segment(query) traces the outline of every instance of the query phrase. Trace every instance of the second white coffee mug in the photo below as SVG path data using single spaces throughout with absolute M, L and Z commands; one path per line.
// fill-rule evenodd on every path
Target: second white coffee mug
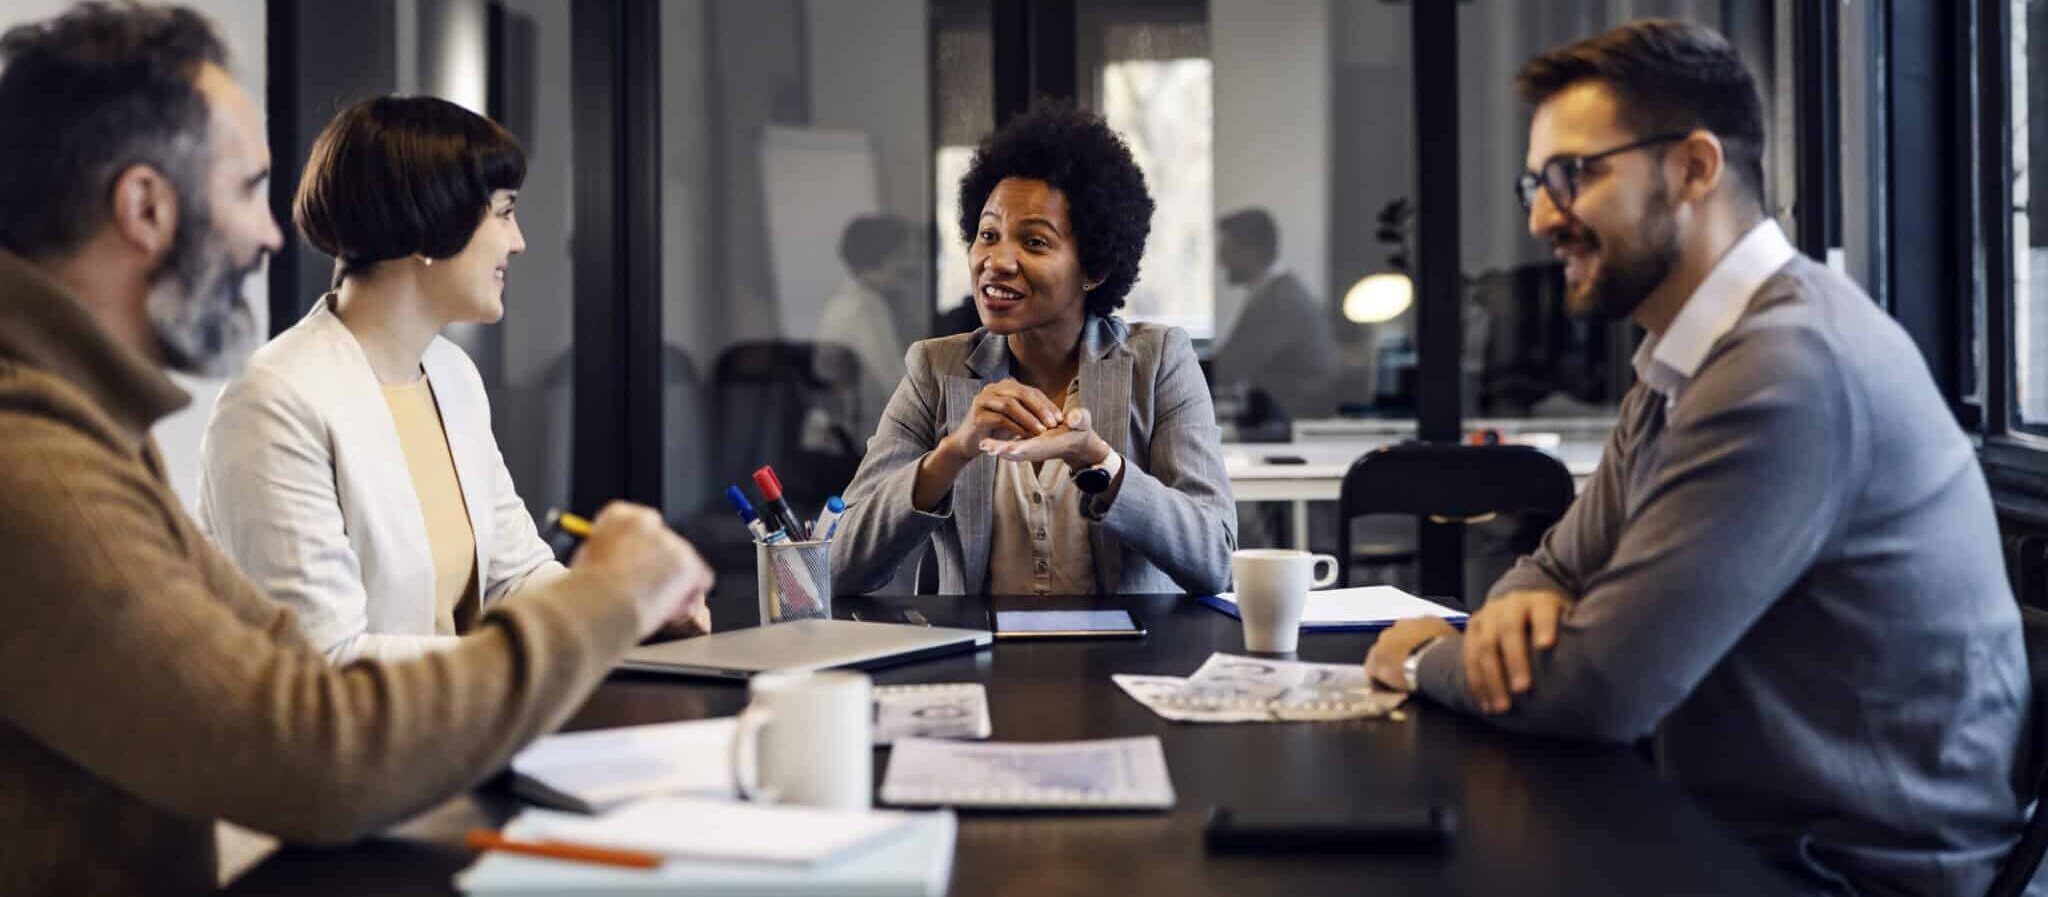
M 859 811 L 870 807 L 872 791 L 872 708 L 869 677 L 863 673 L 843 671 L 763 672 L 749 682 L 750 705 L 739 715 L 731 750 L 735 790 L 747 800 Z
M 1301 616 L 1310 590 L 1331 585 L 1337 578 L 1339 560 L 1330 555 L 1289 549 L 1245 549 L 1232 553 L 1232 566 L 1236 598 L 1248 651 L 1286 654 L 1296 650 Z M 1315 576 L 1315 568 L 1324 562 L 1330 566 L 1322 576 Z

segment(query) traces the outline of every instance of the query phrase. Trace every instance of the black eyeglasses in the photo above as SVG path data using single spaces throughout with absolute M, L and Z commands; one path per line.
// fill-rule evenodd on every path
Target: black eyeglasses
M 1691 132 L 1671 132 L 1646 138 L 1594 154 L 1581 156 L 1556 156 L 1545 162 L 1540 173 L 1526 172 L 1519 176 L 1516 183 L 1516 193 L 1525 212 L 1532 209 L 1538 189 L 1547 192 L 1554 206 L 1560 211 L 1569 210 L 1576 196 L 1588 165 L 1615 155 L 1684 139 Z

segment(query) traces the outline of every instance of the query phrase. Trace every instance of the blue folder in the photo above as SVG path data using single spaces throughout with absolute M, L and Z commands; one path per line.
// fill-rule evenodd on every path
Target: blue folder
M 1389 587 L 1369 587 L 1309 592 L 1310 605 L 1304 610 L 1301 631 L 1376 631 L 1387 628 L 1400 619 L 1428 615 L 1439 616 L 1461 630 L 1469 617 L 1439 603 L 1416 597 Z M 1342 602 L 1353 605 L 1363 613 L 1315 620 L 1317 603 L 1328 604 L 1334 602 Z M 1240 618 L 1238 605 L 1228 597 L 1212 595 L 1196 597 L 1200 603 L 1234 618 Z

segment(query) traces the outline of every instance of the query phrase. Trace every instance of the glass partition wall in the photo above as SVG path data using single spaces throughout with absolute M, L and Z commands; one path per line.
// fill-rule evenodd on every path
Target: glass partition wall
M 352 92 L 432 91 L 479 101 L 526 142 L 531 170 L 520 210 L 530 249 L 514 266 L 504 324 L 450 333 L 475 356 L 491 389 L 500 444 L 532 512 L 572 504 L 578 477 L 622 484 L 619 496 L 654 503 L 719 566 L 732 592 L 751 595 L 752 550 L 721 492 L 771 464 L 800 509 L 811 511 L 850 480 L 913 340 L 978 327 L 954 219 L 957 184 L 975 145 L 1019 101 L 1002 99 L 1018 60 L 1071 66 L 1071 73 L 1028 73 L 1028 85 L 1103 114 L 1131 145 L 1158 203 L 1145 264 L 1124 314 L 1186 328 L 1204 358 L 1234 473 L 1305 455 L 1338 463 L 1413 433 L 1422 353 L 1415 298 L 1417 97 L 1456 96 L 1460 337 L 1454 342 L 1464 423 L 1596 452 L 1631 376 L 1632 325 L 1564 317 L 1560 273 L 1508 189 L 1523 164 L 1528 112 L 1511 90 L 1512 73 L 1534 53 L 1638 17 L 1671 16 L 1707 23 L 1734 39 L 1763 86 L 1774 150 L 1767 163 L 1772 210 L 1793 217 L 1789 14 L 1782 5 L 1690 0 L 1475 0 L 1456 4 L 1455 83 L 1417 85 L 1413 9 L 1405 3 L 1346 0 L 891 0 L 854 4 L 822 0 L 627 0 L 634 18 L 592 0 L 391 0 L 370 6 L 392 20 L 390 74 L 373 83 L 324 85 L 315 73 L 294 82 L 300 119 Z M 1241 543 L 1334 549 L 1335 507 L 1320 498 L 1240 506 Z M 578 239 L 580 179 L 625 160 L 607 204 L 637 196 L 653 210 Z M 655 122 L 638 147 L 602 160 L 574 158 L 591 120 L 573 114 L 610 90 L 613 128 L 627 134 L 641 109 Z M 604 458 L 576 457 L 579 432 L 614 415 L 659 419 L 629 438 L 656 443 Z M 1413 542 L 1404 524 L 1362 529 L 1357 549 L 1390 563 L 1361 576 L 1400 580 Z M 635 252 L 632 240 L 649 241 L 633 278 L 582 277 L 578 262 Z M 584 333 L 575 309 L 595 300 L 638 313 L 611 334 Z M 1469 591 L 1483 588 L 1505 557 L 1475 549 Z M 283 266 L 300 294 L 326 274 L 319 259 Z M 617 59 L 574 65 L 610 37 Z M 579 398 L 616 393 L 631 400 L 589 408 Z M 2031 23 L 2040 4 L 2015 0 L 2016 15 Z

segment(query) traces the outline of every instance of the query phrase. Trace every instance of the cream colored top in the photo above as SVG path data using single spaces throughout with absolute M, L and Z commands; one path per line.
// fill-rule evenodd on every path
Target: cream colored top
M 999 460 L 994 495 L 988 593 L 999 595 L 1086 595 L 1098 592 L 1088 522 L 1081 514 L 1080 502 L 1086 497 L 1072 481 L 1068 464 L 1058 459 L 1036 464 Z M 1064 392 L 1063 412 L 1079 408 L 1078 377 Z
M 468 512 L 430 382 L 423 376 L 410 384 L 383 387 L 383 394 L 390 409 L 423 516 L 434 566 L 435 630 L 436 635 L 457 635 L 475 623 L 479 608 L 476 586 L 476 548 Z

